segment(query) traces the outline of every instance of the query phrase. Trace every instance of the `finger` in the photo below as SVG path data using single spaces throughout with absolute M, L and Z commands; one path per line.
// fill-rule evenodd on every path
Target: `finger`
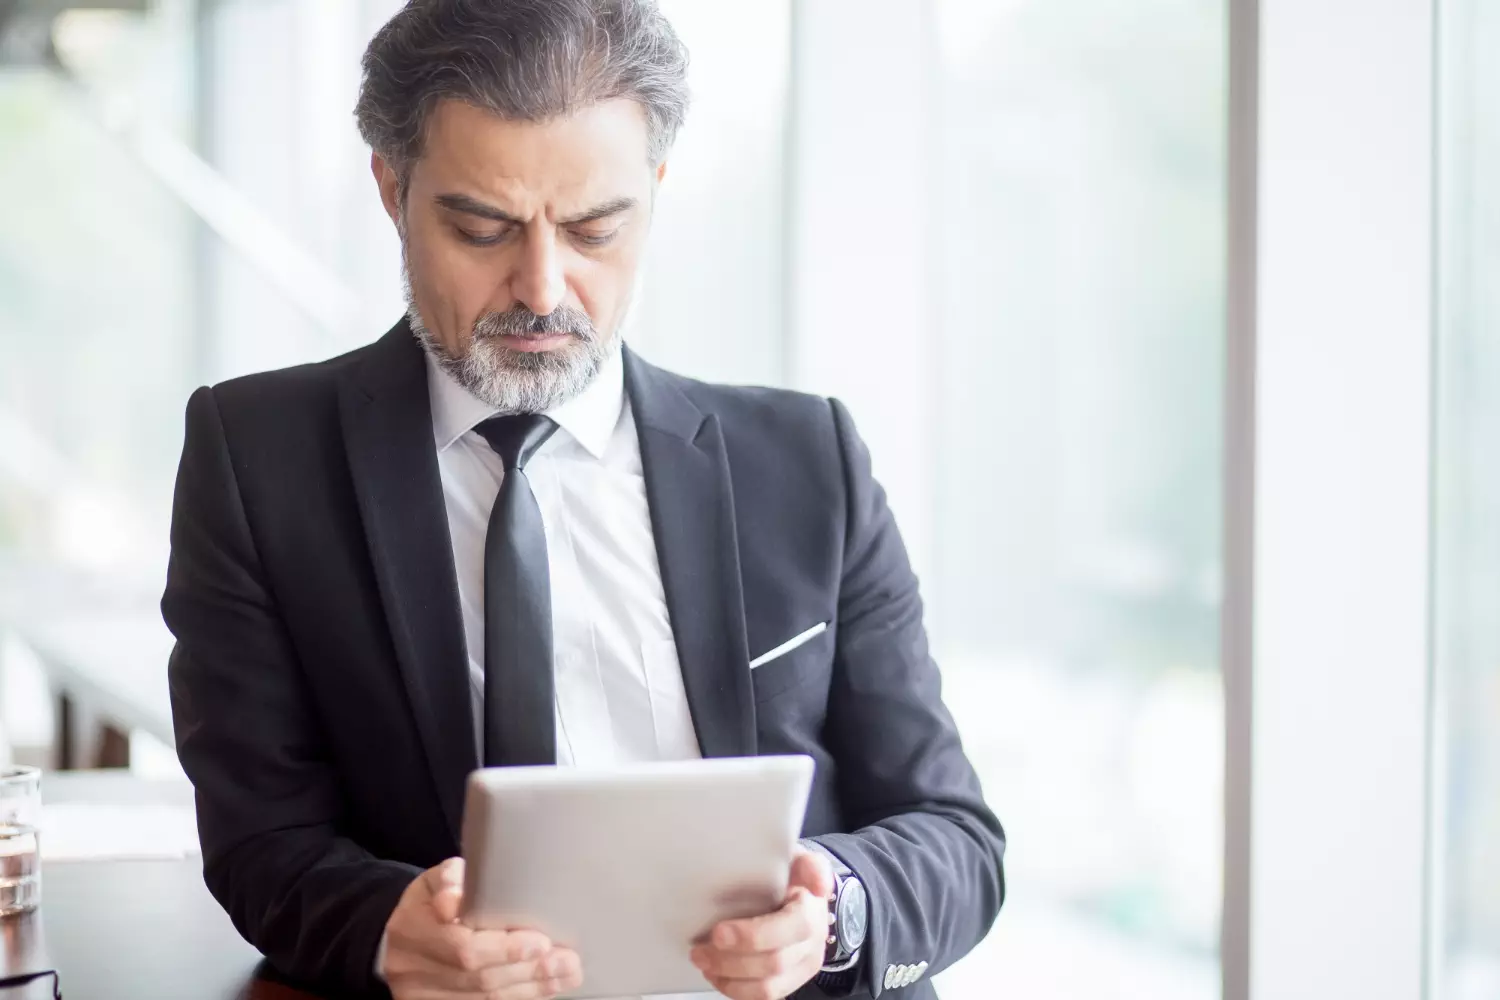
M 535 980 L 519 983 L 484 994 L 483 1000 L 548 1000 L 562 993 L 577 990 L 582 986 L 583 978 L 580 970 L 575 967 L 571 972 L 562 976 Z
M 455 957 L 458 966 L 470 971 L 476 971 L 553 957 L 557 954 L 572 955 L 571 951 L 554 947 L 546 936 L 534 931 L 468 931 L 468 937 L 457 949 Z
M 732 1000 L 785 1000 L 797 991 L 794 989 L 788 990 L 757 981 L 722 980 L 709 982 L 716 993 Z
M 461 968 L 458 958 L 459 951 L 473 932 L 459 925 L 440 923 L 429 908 L 391 921 L 387 928 L 388 940 L 387 963 L 388 967 L 400 954 L 418 954 L 451 968 Z
M 455 856 L 423 872 L 421 878 L 430 895 L 434 896 L 450 885 L 462 886 L 464 874 L 464 860 Z
M 491 989 L 501 989 L 512 986 L 524 985 L 528 981 L 545 985 L 553 983 L 581 984 L 582 980 L 581 960 L 577 953 L 568 948 L 556 947 L 532 966 L 530 979 L 524 977 L 494 984 Z M 565 988 L 574 988 L 570 985 Z
M 804 850 L 794 858 L 789 879 L 790 886 L 794 887 L 801 886 L 814 895 L 825 899 L 834 892 L 835 882 L 832 866 L 828 859 L 820 853 Z
M 521 984 L 510 988 L 485 995 L 483 1000 L 549 1000 L 563 993 L 576 990 L 582 986 L 581 977 L 577 979 L 561 980 L 551 980 Z
M 414 992 L 436 989 L 452 992 L 476 991 L 481 988 L 477 974 L 466 971 L 453 964 L 438 961 L 421 952 L 403 948 L 390 948 L 387 953 L 383 974 L 383 978 L 397 996 L 404 1000 Z
M 492 991 L 455 991 L 422 987 L 403 989 L 397 996 L 397 1000 L 549 1000 L 563 993 L 578 989 L 581 985 L 581 979 L 576 982 L 549 981 L 543 982 L 532 982 Z
M 493 987 L 487 984 L 494 979 L 493 970 L 468 971 L 453 965 L 439 962 L 417 953 L 407 953 L 399 957 L 393 956 L 387 963 L 385 981 L 400 1000 L 405 1000 L 413 991 L 438 990 L 454 994 L 482 993 Z M 519 979 L 535 979 L 536 962 L 513 966 L 494 967 L 509 970 L 524 968 L 529 973 Z
M 574 971 L 578 965 L 576 956 L 562 948 L 560 961 L 534 941 L 513 941 L 507 956 L 512 961 L 475 970 L 466 969 L 455 963 L 439 961 L 417 952 L 397 951 L 388 954 L 384 977 L 390 985 L 429 988 L 435 987 L 455 992 L 488 992 L 524 982 L 558 977 Z M 541 936 L 526 932 L 528 937 L 546 941 Z
M 414 920 L 392 924 L 390 930 L 388 964 L 392 953 L 407 951 L 415 952 L 447 967 L 471 972 L 494 966 L 534 960 L 548 953 L 552 948 L 552 942 L 545 936 L 533 931 L 475 931 L 460 925 Z
M 439 922 L 450 923 L 457 919 L 461 907 L 464 864 L 461 858 L 453 858 L 423 872 L 417 881 L 426 902 L 433 907 Z
M 430 903 L 436 921 L 441 924 L 452 924 L 459 920 L 462 908 L 463 893 L 461 887 L 449 885 L 444 887 L 433 896 Z
M 695 948 L 690 956 L 693 962 L 707 977 L 730 979 L 774 979 L 795 971 L 804 963 L 810 952 L 810 944 L 803 944 L 775 951 L 751 953 L 715 952 L 709 949 Z
M 821 967 L 823 950 L 806 947 L 802 949 L 792 949 L 788 957 L 788 971 L 769 977 L 738 978 L 721 976 L 708 976 L 708 980 L 715 990 L 733 1000 L 778 1000 L 792 995 L 813 978 Z
M 492 966 L 477 973 L 479 988 L 488 995 L 504 994 L 507 990 L 525 992 L 533 985 L 541 986 L 543 995 L 548 993 L 550 983 L 581 982 L 581 963 L 577 955 L 569 949 L 556 949 L 539 960 L 509 965 Z
M 778 910 L 762 917 L 725 921 L 715 926 L 708 942 L 716 950 L 746 953 L 775 951 L 812 938 L 823 939 L 826 935 L 827 901 L 809 893 L 805 888 L 798 887 L 793 889 L 787 902 Z

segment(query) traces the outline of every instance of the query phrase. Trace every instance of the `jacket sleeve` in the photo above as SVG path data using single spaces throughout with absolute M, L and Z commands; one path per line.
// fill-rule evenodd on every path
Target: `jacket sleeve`
M 814 838 L 848 865 L 868 889 L 870 924 L 856 988 L 880 996 L 888 966 L 928 963 L 927 974 L 937 973 L 968 953 L 989 931 L 1004 899 L 1004 830 L 983 800 L 978 779 L 964 752 L 952 718 L 941 699 L 939 672 L 929 652 L 917 582 L 883 492 L 872 476 L 869 454 L 841 403 L 830 403 L 844 466 L 848 510 L 834 669 L 825 736 L 838 767 L 838 791 L 851 832 Z
M 242 935 L 284 973 L 308 983 L 357 992 L 383 989 L 373 975 L 374 958 L 385 924 L 404 889 L 420 871 L 412 866 L 377 859 L 340 833 L 342 802 L 336 775 L 327 760 L 301 668 L 260 566 L 214 391 L 205 387 L 194 394 L 187 407 L 186 436 L 176 487 L 163 615 L 177 642 L 168 669 L 179 760 L 194 785 L 206 883 Z

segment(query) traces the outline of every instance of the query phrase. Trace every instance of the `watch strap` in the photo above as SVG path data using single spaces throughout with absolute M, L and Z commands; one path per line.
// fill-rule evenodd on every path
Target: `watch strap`
M 857 967 L 852 966 L 846 970 L 837 972 L 823 971 L 813 978 L 812 983 L 820 992 L 829 997 L 846 997 L 853 993 L 859 982 L 859 971 Z
M 857 949 L 849 954 L 841 956 L 836 923 L 839 892 L 846 880 L 857 878 L 853 870 L 831 851 L 814 840 L 804 839 L 799 843 L 829 860 L 835 876 L 836 889 L 829 901 L 829 941 L 822 970 L 814 982 L 820 989 L 836 993 L 847 993 L 846 984 L 852 984 L 857 977 L 857 968 L 863 949 Z
M 817 853 L 829 860 L 837 879 L 851 877 L 855 873 L 838 856 L 815 840 L 804 838 L 798 842 L 807 849 Z

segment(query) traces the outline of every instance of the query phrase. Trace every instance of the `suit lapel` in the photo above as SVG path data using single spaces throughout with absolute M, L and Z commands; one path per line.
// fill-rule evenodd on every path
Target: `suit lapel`
M 470 684 L 456 576 L 433 435 L 425 362 L 420 348 L 404 320 L 373 346 L 369 357 L 340 386 L 340 408 L 354 488 L 397 657 L 413 712 L 445 813 L 456 841 L 460 831 L 464 781 L 478 760 L 473 734 Z
M 667 602 L 689 704 L 699 743 L 705 757 L 753 756 L 757 751 L 755 718 L 746 639 L 741 578 L 729 466 L 718 418 L 703 414 L 682 391 L 675 379 L 625 350 L 626 385 L 638 430 L 649 509 Z

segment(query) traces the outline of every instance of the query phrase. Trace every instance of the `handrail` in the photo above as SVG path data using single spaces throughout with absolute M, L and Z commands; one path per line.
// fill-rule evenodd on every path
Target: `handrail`
M 361 299 L 340 277 L 265 214 L 216 169 L 168 131 L 157 126 L 128 98 L 102 95 L 68 65 L 55 47 L 52 23 L 70 8 L 91 7 L 145 10 L 147 0 L 11 0 L 0 0 L 0 50 L 27 57 L 50 72 L 67 88 L 75 93 L 86 112 L 231 248 L 272 283 L 334 340 L 344 332 L 357 329 L 364 317 Z
M 342 279 L 267 216 L 218 171 L 184 143 L 143 116 L 132 100 L 124 98 L 103 99 L 72 73 L 61 67 L 58 72 L 74 87 L 97 123 L 129 150 L 172 194 L 191 210 L 227 244 L 270 281 L 327 334 L 334 335 L 357 329 L 365 318 L 360 297 L 345 285 Z
M 166 188 L 199 217 L 232 248 L 287 295 L 288 299 L 312 320 L 334 347 L 338 334 L 355 330 L 364 318 L 359 298 L 343 284 L 341 279 L 270 220 L 218 172 L 177 139 L 144 119 L 127 101 L 103 101 L 66 69 L 54 64 L 53 70 L 71 87 L 100 126 L 114 136 L 160 180 Z M 78 464 L 19 415 L 0 406 L 0 479 L 7 479 L 38 495 L 47 496 L 88 483 Z
M 182 141 L 150 120 L 131 99 L 101 95 L 62 61 L 50 42 L 51 32 L 38 27 L 66 7 L 145 7 L 145 0 L 73 0 L 44 9 L 34 2 L 26 10 L 0 3 L 0 43 L 16 30 L 21 13 L 32 18 L 20 28 L 35 27 L 27 36 L 36 62 L 74 95 L 81 109 L 108 135 L 114 139 L 231 249 L 283 293 L 295 308 L 309 318 L 332 347 L 343 347 L 343 335 L 381 326 L 365 313 L 362 300 L 338 275 L 263 212 L 230 181 Z M 20 413 L 0 405 L 0 481 L 8 481 L 33 494 L 46 497 L 73 492 L 96 492 L 97 485 L 83 468 Z

